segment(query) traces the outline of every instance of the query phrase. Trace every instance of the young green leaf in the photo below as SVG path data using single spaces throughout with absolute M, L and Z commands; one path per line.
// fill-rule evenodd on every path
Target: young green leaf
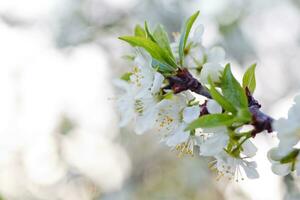
M 158 68 L 158 71 L 163 73 L 167 73 L 165 72 L 169 73 L 174 72 L 175 68 L 165 63 L 163 63 L 153 58 L 152 61 L 152 67 L 154 68 Z
M 249 109 L 250 108 L 239 108 L 239 109 L 235 118 L 236 123 L 237 122 L 244 123 L 250 122 L 252 117 L 250 112 Z
M 136 25 L 134 32 L 134 35 L 140 37 L 146 37 L 146 33 L 144 29 L 139 25 Z
M 147 37 L 148 38 L 154 42 L 156 43 L 156 41 L 153 36 L 148 27 L 148 25 L 146 21 L 145 20 L 145 24 L 144 24 Z
M 183 65 L 184 51 L 187 41 L 189 34 L 193 24 L 197 18 L 200 12 L 201 11 L 198 11 L 194 14 L 186 21 L 185 26 L 184 25 L 182 32 L 181 30 L 181 34 L 179 46 L 179 53 L 180 63 L 181 67 Z
M 213 99 L 217 101 L 222 107 L 223 108 L 227 111 L 232 112 L 234 115 L 237 111 L 237 109 L 218 91 L 217 90 L 214 84 L 211 80 L 209 76 L 209 79 L 208 80 L 211 86 L 209 90 L 211 95 Z
M 169 40 L 168 35 L 164 29 L 162 25 L 158 25 L 154 31 L 153 36 L 159 46 L 168 53 L 168 55 L 174 59 L 175 61 L 175 59 L 172 52 L 170 45 L 170 41 Z
M 130 72 L 126 72 L 128 73 L 124 73 L 120 78 L 125 81 L 129 81 L 130 80 L 130 76 L 133 74 Z
M 252 64 L 247 70 L 244 75 L 243 78 L 243 88 L 249 87 L 248 88 L 253 95 L 254 92 L 256 87 L 256 83 L 255 72 L 256 64 Z
M 227 126 L 232 124 L 234 119 L 235 118 L 231 115 L 226 114 L 222 113 L 224 114 L 213 114 L 205 115 L 195 120 L 191 123 L 188 125 L 187 130 L 193 130 L 197 128 L 210 128 L 222 126 Z
M 230 64 L 227 64 L 224 70 L 221 80 L 221 87 L 224 97 L 233 105 L 238 108 L 247 108 L 248 106 L 248 101 L 244 90 L 240 85 L 238 81 L 236 80 L 231 71 Z
M 157 44 L 150 40 L 146 38 L 141 37 L 129 36 L 122 36 L 124 37 L 119 37 L 119 39 L 123 40 L 129 43 L 134 46 L 138 46 L 143 48 L 155 59 L 156 59 L 161 62 L 169 64 L 171 66 L 172 66 L 175 70 L 177 66 L 174 60 Z

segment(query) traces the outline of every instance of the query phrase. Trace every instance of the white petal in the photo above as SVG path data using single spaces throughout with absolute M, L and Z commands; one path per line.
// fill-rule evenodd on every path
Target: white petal
M 225 58 L 225 52 L 223 48 L 219 47 L 213 47 L 209 52 L 207 56 L 208 56 L 207 62 L 217 63 L 222 62 Z
M 131 87 L 129 83 L 123 80 L 119 79 L 116 79 L 112 81 L 113 85 L 122 90 L 126 91 L 130 91 L 131 89 Z
M 273 163 L 274 161 L 278 162 L 279 161 L 286 155 L 288 154 L 284 154 L 278 149 L 280 148 L 273 148 L 269 150 L 267 154 L 267 159 L 268 157 L 269 161 Z
M 195 98 L 195 96 L 189 91 L 185 91 L 181 92 L 181 94 L 185 94 L 184 95 L 188 101 L 194 100 Z
M 295 121 L 291 118 L 287 119 L 281 118 L 277 120 L 273 123 L 274 130 L 278 133 L 277 135 L 279 139 L 287 137 L 292 136 L 294 135 L 295 131 L 298 127 L 298 122 L 293 122 Z
M 195 30 L 191 39 L 193 43 L 201 43 L 203 32 L 204 34 L 204 26 L 202 25 L 198 25 L 195 29 Z
M 207 108 L 209 113 L 211 114 L 222 113 L 222 107 L 214 100 L 209 99 L 208 101 L 207 99 Z
M 119 124 L 120 127 L 123 127 L 127 125 L 132 119 L 134 115 L 134 109 L 132 105 L 128 104 L 124 104 L 119 106 L 119 110 L 121 117 Z
M 242 148 L 243 146 L 243 151 L 242 153 L 247 156 L 250 157 L 256 156 L 255 155 L 257 151 L 257 148 L 249 139 L 243 143 Z
M 273 164 L 272 165 L 272 169 L 273 173 L 278 174 L 276 175 L 284 176 L 288 175 L 291 171 L 291 169 L 292 167 L 290 163 L 285 164 L 275 163 Z
M 200 155 L 205 156 L 213 156 L 219 154 L 227 144 L 229 137 L 227 134 L 223 133 L 217 133 L 219 134 L 214 134 L 214 135 L 203 142 L 200 147 Z
M 139 135 L 140 135 L 153 128 L 154 126 L 156 117 L 158 112 L 157 109 L 153 108 L 153 109 L 147 111 L 141 116 L 137 116 L 137 117 L 135 125 L 135 133 Z
M 255 167 L 252 166 L 254 165 L 242 165 L 243 168 L 246 174 L 249 179 L 254 179 L 259 178 L 259 175 Z
M 183 111 L 183 121 L 187 123 L 190 123 L 199 117 L 200 113 L 200 108 L 197 104 L 196 106 L 186 107 Z
M 279 150 L 282 154 L 286 155 L 293 150 L 293 148 L 299 141 L 298 137 L 296 136 L 292 136 L 294 137 L 287 137 L 283 139 L 280 140 L 278 147 Z
M 166 142 L 167 146 L 173 147 L 186 141 L 187 141 L 190 135 L 189 132 L 185 132 L 184 130 L 185 126 L 183 124 L 173 133 L 175 134 L 173 134 L 168 137 Z
M 151 89 L 151 93 L 153 94 L 157 94 L 155 93 L 159 92 L 160 89 L 162 85 L 164 80 L 164 76 L 161 74 L 157 72 L 156 72 L 154 76 L 153 84 Z
M 120 113 L 121 119 L 119 125 L 121 127 L 123 127 L 127 125 L 132 119 L 134 115 L 134 101 L 133 97 L 129 96 L 130 95 L 126 95 L 117 100 L 117 104 L 118 112 Z
M 151 66 L 152 58 L 150 54 L 143 49 L 141 48 L 140 47 L 137 51 L 137 55 L 134 60 L 135 64 L 140 67 L 141 66 Z
M 254 161 L 250 161 L 252 162 L 247 162 L 247 165 L 248 167 L 257 168 L 257 163 Z
M 201 71 L 200 78 L 200 82 L 203 84 L 208 84 L 208 77 L 210 77 L 213 82 L 218 82 L 220 79 L 221 72 L 223 71 L 223 67 L 219 64 L 215 63 L 206 63 L 208 64 L 204 64 L 202 69 Z

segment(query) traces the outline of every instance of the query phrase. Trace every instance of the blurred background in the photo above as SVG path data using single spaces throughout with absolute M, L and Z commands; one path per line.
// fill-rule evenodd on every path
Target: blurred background
M 300 91 L 300 0 L 124 0 L 0 0 L 0 199 L 7 200 L 192 200 L 196 199 L 205 200 L 265 200 L 300 199 L 298 185 L 300 181 L 289 176 L 284 178 L 278 177 L 271 172 L 266 152 L 277 143 L 274 134 L 257 136 L 254 142 L 259 150 L 255 159 L 258 163 L 258 169 L 261 177 L 256 180 L 245 180 L 238 183 L 223 180 L 217 181 L 214 173 L 210 171 L 207 164 L 209 160 L 196 157 L 177 158 L 176 153 L 160 144 L 154 134 L 136 136 L 130 127 L 119 130 L 115 107 L 116 94 L 111 82 L 129 68 L 128 63 L 121 58 L 123 54 L 130 51 L 130 46 L 116 39 L 119 35 L 130 35 L 136 23 L 142 24 L 146 19 L 152 27 L 157 23 L 162 23 L 170 33 L 179 31 L 184 20 L 196 10 L 201 10 L 201 15 L 197 22 L 205 25 L 204 44 L 208 47 L 219 44 L 227 51 L 227 61 L 233 63 L 234 73 L 240 78 L 246 67 L 257 61 L 257 91 L 255 95 L 262 104 L 265 112 L 277 118 L 285 116 L 295 94 Z

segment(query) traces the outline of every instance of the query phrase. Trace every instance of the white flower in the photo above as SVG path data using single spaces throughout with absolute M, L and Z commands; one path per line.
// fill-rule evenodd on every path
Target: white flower
M 228 142 L 229 138 L 229 136 L 225 127 L 216 127 L 218 128 L 200 129 L 200 134 L 203 138 L 203 142 L 201 143 L 200 150 L 200 155 L 205 156 L 213 156 L 219 154 L 226 146 Z M 206 104 L 208 112 L 211 114 L 221 113 L 222 112 L 222 108 L 215 100 L 209 99 Z
M 159 113 L 156 106 L 159 101 L 157 95 L 163 83 L 164 77 L 159 73 L 154 70 L 151 65 L 151 57 L 145 52 L 140 51 L 135 60 L 136 67 L 134 67 L 133 73 L 130 77 L 130 81 L 116 80 L 114 83 L 116 86 L 125 92 L 123 95 L 118 98 L 117 105 L 119 111 L 121 116 L 120 126 L 122 127 L 127 125 L 130 121 L 135 120 L 135 131 L 137 134 L 141 134 L 149 130 L 154 126 L 155 122 L 156 115 Z
M 121 117 L 120 124 L 119 122 L 120 127 L 124 127 L 125 126 L 130 122 L 133 117 L 135 113 L 135 92 L 132 88 L 131 84 L 125 81 L 121 80 L 115 80 L 114 83 L 115 86 L 125 92 L 123 95 L 118 98 L 117 103 L 117 108 L 119 113 L 120 113 Z
M 185 131 L 185 129 L 189 123 L 190 123 L 199 117 L 200 112 L 200 108 L 197 104 L 196 106 L 187 107 L 183 109 L 182 116 L 182 120 L 180 123 L 179 121 L 180 125 L 173 133 L 168 136 L 166 140 L 166 144 L 171 147 L 174 147 L 183 154 L 189 154 L 193 155 L 193 150 L 195 145 L 199 146 L 200 144 L 200 137 L 195 135 L 191 135 L 190 131 Z
M 203 132 L 204 132 L 203 135 L 207 135 L 206 136 L 200 147 L 200 155 L 205 156 L 214 156 L 218 154 L 223 151 L 223 150 L 227 145 L 229 140 L 229 136 L 225 127 L 219 127 L 221 128 L 208 129 L 204 129 Z
M 157 116 L 156 122 L 156 126 L 157 130 L 165 135 L 168 135 L 178 129 L 179 129 L 182 116 L 181 114 L 183 110 L 186 106 L 186 99 L 184 95 L 182 94 L 176 94 L 178 95 L 174 95 L 169 99 L 164 99 L 159 103 L 157 107 L 159 111 L 158 118 Z
M 200 82 L 204 84 L 208 84 L 208 76 L 210 76 L 213 82 L 218 82 L 220 75 L 223 70 L 223 66 L 219 64 L 224 61 L 225 57 L 225 51 L 220 47 L 214 47 L 208 50 L 202 44 L 202 37 L 204 30 L 203 25 L 199 25 L 191 32 L 191 36 L 188 38 L 187 45 L 185 51 L 184 62 L 184 66 L 190 69 L 201 69 L 200 78 Z M 178 33 L 175 37 L 175 42 L 171 44 L 172 49 L 174 54 L 178 58 L 179 38 L 180 38 Z
M 202 37 L 204 30 L 204 29 L 203 25 L 197 25 L 195 29 L 191 31 L 190 36 L 187 41 L 187 43 L 185 51 L 184 63 L 185 67 L 190 68 L 196 69 L 197 68 L 202 64 L 205 59 L 205 49 L 202 44 Z M 174 55 L 178 59 L 179 54 L 178 49 L 179 51 L 180 35 L 181 34 L 177 34 L 174 36 L 175 42 L 170 44 Z
M 224 69 L 220 63 L 221 62 L 223 62 L 225 58 L 225 51 L 220 47 L 213 47 L 207 54 L 207 59 L 205 63 L 203 65 L 200 75 L 200 82 L 203 84 L 208 84 L 208 77 L 210 77 L 213 82 L 219 82 L 220 77 L 223 70 Z
M 230 179 L 235 179 L 237 182 L 239 179 L 243 180 L 243 174 L 245 174 L 248 178 L 253 179 L 260 177 L 256 169 L 258 167 L 257 166 L 256 162 L 252 161 L 247 161 L 246 159 L 240 158 L 236 158 L 231 156 L 224 151 L 221 152 L 221 153 L 215 156 L 216 160 L 212 168 L 216 169 L 218 173 L 218 178 L 225 177 L 229 178 Z M 242 172 L 241 168 L 242 169 L 244 170 Z
M 163 137 L 162 141 L 163 141 L 169 146 L 177 149 L 182 153 L 189 154 L 193 154 L 193 150 L 194 146 L 199 144 L 198 139 L 201 139 L 197 136 L 191 135 L 190 131 L 185 131 L 187 125 L 199 117 L 200 113 L 200 109 L 199 105 L 191 106 L 186 105 L 188 100 L 189 100 L 189 96 L 182 93 L 183 94 L 174 95 L 172 99 L 168 99 L 161 101 L 158 107 L 159 111 L 158 117 L 156 121 L 158 130 L 162 133 Z
M 281 149 L 277 147 L 278 148 L 272 148 L 268 153 L 268 158 L 271 163 L 272 163 L 272 167 L 271 168 L 273 172 L 274 173 L 281 176 L 285 176 L 292 172 L 292 171 L 296 170 L 299 177 L 300 173 L 300 157 L 299 150 L 295 149 L 289 151 L 291 152 L 287 152 L 281 151 Z
M 150 90 L 152 94 L 154 94 L 159 91 L 164 79 L 162 75 L 155 70 L 152 66 L 152 60 L 151 55 L 144 50 L 142 49 L 137 49 L 137 54 L 134 60 L 134 66 L 132 74 L 130 77 L 130 81 L 133 85 L 136 92 L 137 92 L 136 96 L 138 97 L 142 97 L 142 96 L 147 94 Z
M 283 118 L 281 118 L 273 123 L 274 130 L 277 132 L 277 135 L 280 141 L 279 146 L 280 151 L 287 152 L 288 152 L 299 142 L 300 138 L 300 95 L 297 95 L 294 100 L 295 104 L 291 107 L 288 113 L 288 117 L 287 119 Z
M 275 174 L 279 175 L 284 176 L 295 170 L 297 171 L 297 175 L 300 175 L 300 161 L 299 163 L 300 158 L 299 149 L 296 149 L 295 146 L 299 142 L 300 138 L 300 95 L 297 95 L 294 100 L 295 104 L 291 107 L 288 113 L 288 119 L 282 118 L 277 120 L 273 123 L 273 127 L 277 134 L 279 141 L 278 147 L 271 149 L 268 153 L 268 157 L 272 165 L 272 170 Z

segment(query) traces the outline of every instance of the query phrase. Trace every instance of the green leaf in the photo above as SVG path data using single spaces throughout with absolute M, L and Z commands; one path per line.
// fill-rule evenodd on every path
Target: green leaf
M 222 126 L 227 126 L 232 124 L 234 119 L 235 118 L 231 115 L 226 114 L 222 113 L 224 114 L 213 114 L 205 115 L 195 120 L 191 123 L 188 125 L 187 130 L 193 130 L 197 128 L 210 128 Z
M 223 108 L 227 111 L 232 112 L 234 115 L 237 111 L 237 109 L 222 95 L 220 93 L 216 88 L 214 84 L 211 80 L 209 76 L 208 80 L 211 86 L 209 90 L 211 95 L 213 99 L 217 101 L 222 107 Z
M 238 111 L 237 115 L 235 119 L 238 123 L 239 122 L 245 123 L 251 121 L 252 116 L 251 115 L 250 110 L 249 112 L 249 108 L 240 108 Z
M 125 81 L 129 81 L 130 80 L 130 76 L 133 74 L 130 72 L 126 72 L 128 73 L 124 73 L 120 78 Z
M 243 88 L 249 87 L 248 88 L 253 95 L 254 92 L 256 87 L 256 83 L 255 72 L 256 64 L 252 64 L 247 70 L 244 75 L 243 78 Z
M 158 68 L 158 71 L 165 73 L 165 72 L 170 73 L 170 72 L 174 72 L 174 68 L 171 66 L 165 63 L 163 63 L 153 58 L 152 61 L 152 67 L 154 68 Z
M 140 37 L 146 37 L 146 32 L 140 25 L 136 25 L 134 32 L 134 35 Z
M 148 27 L 148 25 L 146 21 L 145 20 L 145 24 L 144 24 L 147 37 L 148 38 L 154 42 L 156 43 L 156 41 L 150 31 Z
M 233 105 L 237 108 L 248 108 L 248 101 L 244 90 L 240 85 L 238 81 L 236 80 L 231 71 L 230 64 L 227 64 L 224 70 L 221 81 L 221 87 L 224 97 Z
M 184 25 L 182 32 L 181 30 L 181 34 L 179 46 L 179 53 L 180 63 L 181 67 L 183 65 L 184 51 L 187 41 L 189 34 L 193 24 L 197 18 L 200 12 L 201 11 L 198 11 L 194 14 L 186 21 L 185 26 Z
M 175 61 L 175 59 L 172 52 L 170 45 L 170 41 L 169 40 L 168 35 L 164 29 L 162 25 L 158 25 L 155 30 L 153 34 L 153 36 L 155 39 L 155 40 L 159 46 L 167 52 L 169 56 L 173 58 Z
M 150 53 L 153 58 L 156 59 L 161 62 L 164 63 L 164 62 L 168 64 L 174 68 L 174 71 L 177 67 L 177 66 L 175 62 L 159 45 L 152 41 L 146 38 L 141 37 L 129 36 L 122 36 L 124 37 L 119 37 L 119 39 L 123 40 L 129 43 L 134 46 L 136 46 L 143 47 L 146 51 Z

